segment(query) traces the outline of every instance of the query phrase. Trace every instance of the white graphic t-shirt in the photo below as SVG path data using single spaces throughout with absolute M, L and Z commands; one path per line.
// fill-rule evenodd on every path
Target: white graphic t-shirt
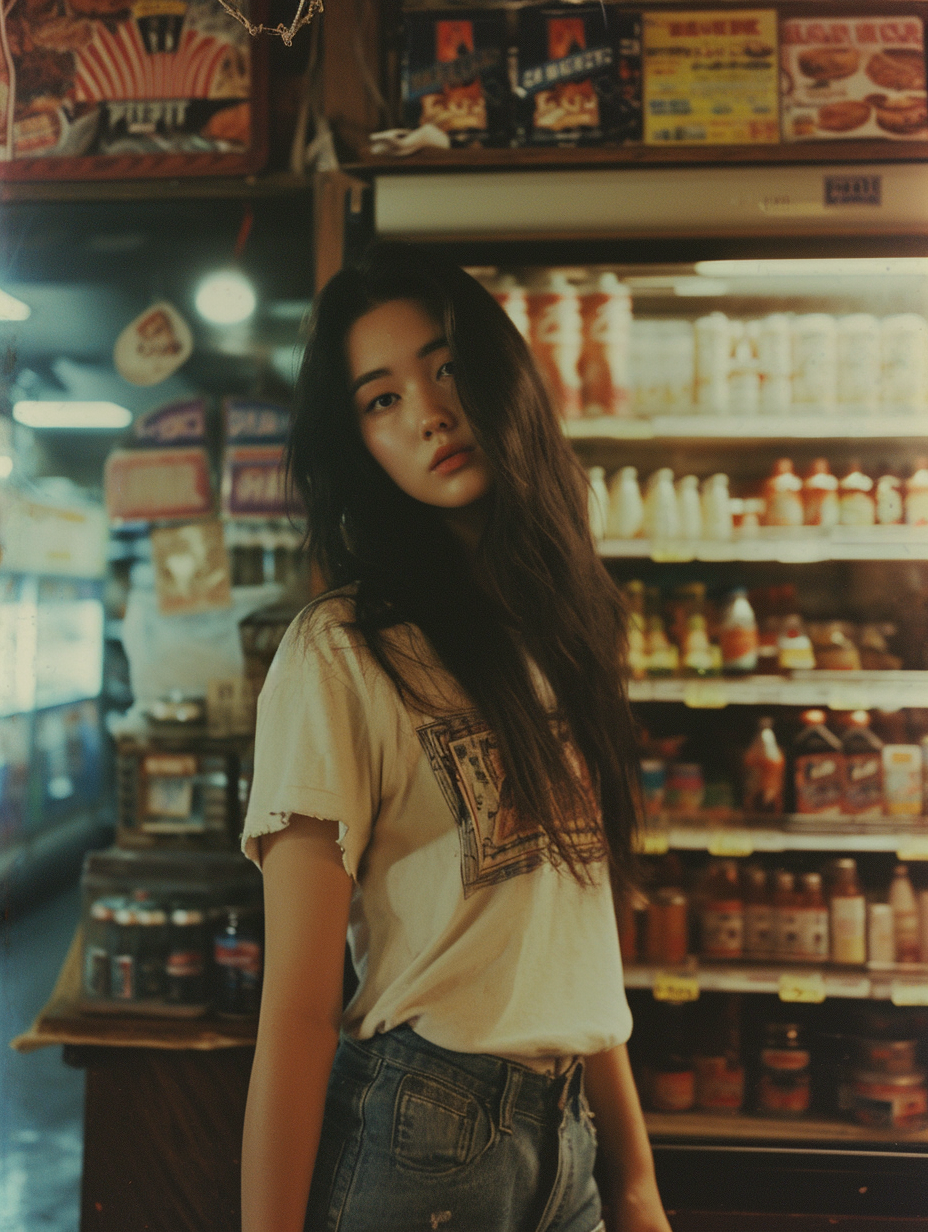
M 345 867 L 355 881 L 348 938 L 360 985 L 345 1012 L 344 1029 L 361 1040 L 406 1023 L 427 1040 L 454 1051 L 489 1053 L 545 1069 L 553 1058 L 599 1052 L 626 1041 L 632 1028 L 625 994 L 613 901 L 605 861 L 589 866 L 595 884 L 585 887 L 546 858 L 546 835 L 503 802 L 501 766 L 495 739 L 414 626 L 391 630 L 391 642 L 424 666 L 430 695 L 439 692 L 441 715 L 427 716 L 406 707 L 358 633 L 343 626 L 354 617 L 350 589 L 325 596 L 291 625 L 276 655 L 259 699 L 253 784 L 241 843 L 246 854 L 259 863 L 258 836 L 280 830 L 296 814 L 338 821 Z M 599 833 L 589 832 L 589 844 L 601 845 Z M 550 691 L 536 670 L 538 687 Z

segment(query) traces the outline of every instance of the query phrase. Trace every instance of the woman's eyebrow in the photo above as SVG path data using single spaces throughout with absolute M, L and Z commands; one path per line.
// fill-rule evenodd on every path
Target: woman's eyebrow
M 382 377 L 391 375 L 391 370 L 387 368 L 379 368 L 361 375 L 352 382 L 350 389 L 352 395 L 358 391 L 365 384 Z M 427 343 L 417 351 L 417 358 L 424 358 L 436 351 L 448 347 L 447 339 L 443 336 L 439 336 Z

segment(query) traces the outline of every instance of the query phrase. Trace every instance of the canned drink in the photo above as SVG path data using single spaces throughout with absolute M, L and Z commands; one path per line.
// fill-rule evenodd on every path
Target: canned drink
M 138 995 L 137 965 L 139 924 L 136 910 L 131 907 L 123 907 L 114 912 L 115 934 L 113 952 L 111 956 L 111 996 L 120 1000 L 135 1000 Z
M 263 951 L 256 931 L 241 921 L 239 909 L 229 908 L 224 913 L 224 926 L 214 939 L 214 961 L 216 977 L 216 1008 L 219 1013 L 234 1016 L 257 1014 L 260 1004 Z

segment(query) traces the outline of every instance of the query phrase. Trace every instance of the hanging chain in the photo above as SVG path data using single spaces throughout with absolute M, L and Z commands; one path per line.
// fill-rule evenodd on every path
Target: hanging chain
M 292 22 L 288 27 L 281 23 L 274 27 L 253 23 L 237 8 L 226 0 L 218 0 L 222 8 L 243 25 L 251 36 L 257 36 L 260 32 L 279 36 L 286 46 L 290 46 L 297 31 L 312 20 L 313 16 L 323 11 L 323 0 L 300 0 Z

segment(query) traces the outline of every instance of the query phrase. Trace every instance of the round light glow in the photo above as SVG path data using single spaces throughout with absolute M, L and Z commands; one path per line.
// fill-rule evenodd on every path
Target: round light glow
M 13 418 L 24 425 L 34 428 L 69 429 L 101 429 L 116 430 L 128 426 L 132 420 L 132 412 L 115 403 L 100 401 L 60 401 L 18 401 L 13 408 Z
M 200 284 L 195 295 L 195 306 L 202 317 L 211 323 L 219 325 L 230 325 L 242 322 L 254 313 L 257 303 L 257 298 L 251 283 L 241 274 L 235 271 L 221 271 L 207 276 Z
M 13 458 L 8 455 L 0 454 L 0 479 L 6 478 L 12 473 L 13 467 Z

